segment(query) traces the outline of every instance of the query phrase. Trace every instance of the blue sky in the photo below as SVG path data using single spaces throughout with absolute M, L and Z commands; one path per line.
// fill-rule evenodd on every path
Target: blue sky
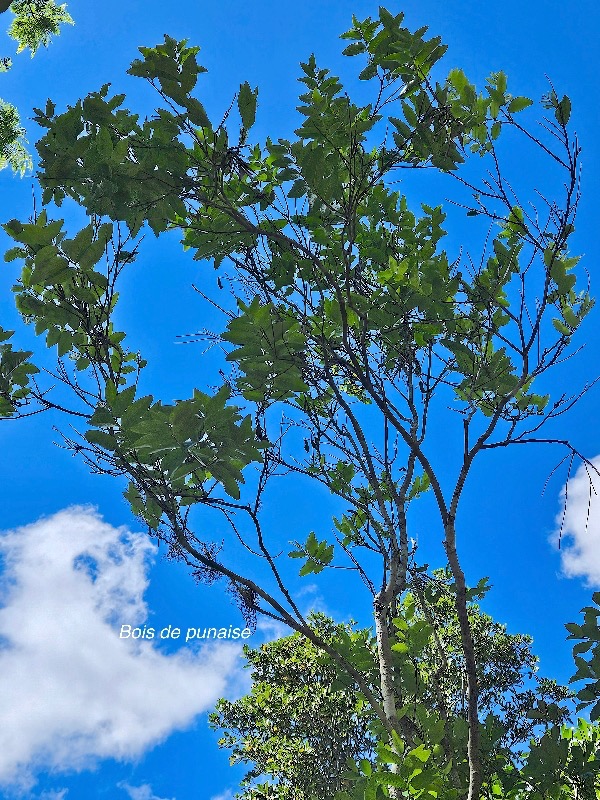
M 27 797 L 55 800 L 94 796 L 138 800 L 228 799 L 241 773 L 230 768 L 205 720 L 219 695 L 236 696 L 247 685 L 236 644 L 213 643 L 202 648 L 179 642 L 134 642 L 117 637 L 121 623 L 187 627 L 243 625 L 239 612 L 220 588 L 197 586 L 182 566 L 166 561 L 148 543 L 120 494 L 124 487 L 107 478 L 89 475 L 85 465 L 55 445 L 66 421 L 43 414 L 24 421 L 0 423 L 0 618 L 0 719 L 0 798 Z M 314 51 L 319 64 L 342 76 L 351 92 L 356 87 L 354 63 L 342 57 L 338 35 L 350 26 L 352 12 L 360 18 L 378 13 L 376 3 L 307 0 L 303 3 L 182 0 L 168 4 L 150 0 L 75 2 L 68 6 L 77 23 L 33 59 L 15 56 L 13 71 L 0 77 L 0 96 L 21 109 L 31 148 L 42 133 L 27 117 L 50 96 L 59 110 L 107 81 L 128 94 L 128 107 L 150 115 L 154 101 L 151 88 L 124 74 L 140 45 L 154 45 L 166 34 L 201 45 L 200 62 L 210 70 L 199 82 L 199 95 L 213 119 L 220 119 L 242 80 L 260 88 L 255 138 L 287 136 L 297 127 L 298 63 Z M 594 506 L 586 532 L 587 489 L 583 478 L 572 481 L 562 552 L 551 546 L 566 470 L 559 471 L 542 491 L 546 478 L 562 455 L 557 449 L 521 448 L 487 457 L 468 486 L 462 511 L 465 532 L 461 544 L 467 573 L 472 582 L 487 574 L 493 586 L 485 607 L 513 631 L 533 634 L 543 673 L 566 681 L 572 670 L 564 626 L 589 601 L 590 585 L 600 585 L 600 507 Z M 410 1 L 387 6 L 394 13 L 404 9 L 409 26 L 427 25 L 450 46 L 444 67 L 460 66 L 479 85 L 493 69 L 507 71 L 510 91 L 537 99 L 547 90 L 546 75 L 573 100 L 573 123 L 583 146 L 583 193 L 575 240 L 596 291 L 598 248 L 596 230 L 599 179 L 598 92 L 594 54 L 600 32 L 600 11 L 593 0 L 566 3 L 555 0 L 495 3 Z M 122 323 L 143 346 L 150 363 L 147 380 L 155 394 L 170 400 L 216 383 L 213 358 L 202 358 L 202 345 L 177 345 L 178 335 L 221 324 L 189 286 L 208 272 L 182 252 L 175 236 L 156 239 L 147 236 L 136 268 L 123 285 Z M 311 529 L 327 534 L 329 499 L 316 491 L 290 493 L 282 485 L 271 497 L 267 517 L 282 542 L 304 538 Z M 587 345 L 577 357 L 554 371 L 548 391 L 573 391 L 599 373 L 599 307 L 588 316 L 579 341 Z M 590 458 L 600 455 L 599 389 L 594 389 L 552 430 L 569 439 Z M 323 580 L 304 587 L 303 603 L 368 624 L 366 595 L 347 591 L 344 582 Z M 0 172 L 0 220 L 25 219 L 32 211 L 32 178 L 19 179 Z M 8 291 L 17 274 L 12 263 L 0 271 L 0 325 L 18 328 L 18 342 L 34 350 L 32 331 L 21 328 Z M 427 527 L 432 514 L 426 499 L 415 522 L 422 551 L 433 565 L 441 565 L 440 535 Z M 452 433 L 440 424 L 438 460 L 452 459 Z M 95 582 L 78 565 L 85 553 L 97 563 Z M 513 159 L 529 171 L 540 169 L 517 150 Z M 64 207 L 60 214 L 77 225 L 77 211 Z M 0 55 L 14 55 L 13 42 L 6 37 Z M 251 641 L 258 642 L 274 631 L 260 628 Z M 2 232 L 0 243 L 5 250 L 10 244 Z

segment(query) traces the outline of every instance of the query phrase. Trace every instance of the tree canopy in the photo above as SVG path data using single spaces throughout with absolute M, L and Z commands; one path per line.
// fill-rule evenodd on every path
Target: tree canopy
M 377 19 L 354 20 L 342 37 L 371 99 L 361 105 L 312 54 L 302 66 L 301 123 L 293 139 L 252 141 L 259 91 L 244 81 L 223 120 L 213 124 L 194 91 L 205 68 L 197 60 L 199 48 L 167 36 L 156 47 L 142 47 L 128 74 L 150 81 L 162 105 L 151 118 L 130 111 L 107 84 L 60 112 L 51 100 L 35 116 L 46 132 L 38 144 L 43 211 L 3 226 L 16 245 L 4 257 L 24 264 L 14 289 L 18 311 L 58 354 L 58 394 L 42 383 L 29 352 L 11 349 L 11 332 L 2 332 L 0 412 L 8 416 L 46 408 L 59 409 L 81 424 L 64 442 L 97 472 L 128 480 L 126 497 L 147 528 L 204 581 L 224 580 L 251 623 L 260 614 L 284 623 L 330 659 L 372 717 L 376 759 L 355 764 L 350 797 L 580 798 L 597 785 L 596 725 L 561 728 L 562 713 L 540 696 L 534 709 L 505 708 L 518 744 L 529 729 L 527 713 L 554 723 L 531 746 L 526 759 L 515 759 L 508 744 L 490 760 L 490 741 L 499 742 L 496 709 L 528 660 L 508 664 L 499 653 L 483 651 L 458 544 L 472 533 L 460 510 L 464 488 L 483 453 L 516 445 L 559 444 L 594 470 L 594 465 L 569 442 L 545 433 L 544 426 L 568 410 L 575 400 L 542 394 L 543 376 L 564 356 L 593 303 L 571 248 L 579 196 L 579 143 L 570 130 L 571 100 L 551 87 L 541 100 L 542 128 L 537 128 L 533 100 L 509 91 L 506 74 L 494 72 L 480 92 L 461 69 L 440 72 L 446 48 L 439 38 L 405 28 L 402 16 L 380 8 Z M 122 274 L 133 270 L 143 231 L 149 228 L 156 236 L 179 230 L 184 247 L 216 268 L 224 330 L 211 335 L 227 352 L 217 387 L 174 402 L 141 393 L 147 361 L 116 323 Z M 287 553 L 304 576 L 342 568 L 373 604 L 374 639 L 329 638 L 304 616 L 286 581 Z M 330 536 L 320 540 L 314 532 L 292 546 L 261 523 L 273 481 L 292 477 L 325 486 L 341 505 Z M 418 588 L 430 573 L 412 539 L 412 510 L 426 492 L 433 497 L 448 566 L 443 597 Z M 416 203 L 396 187 L 395 176 L 420 176 L 427 170 L 446 180 L 469 231 L 466 251 L 453 257 L 445 246 L 447 211 L 436 201 Z M 553 194 L 538 195 L 523 175 L 508 176 L 513 136 L 546 160 Z M 452 481 L 445 475 L 431 420 L 439 416 L 462 433 Z M 201 512 L 220 514 L 232 527 L 222 545 L 204 537 Z M 56 210 L 69 199 L 86 212 L 90 224 L 70 233 Z M 444 632 L 444 675 L 422 656 Z M 597 619 L 592 608 L 578 653 L 595 641 Z M 579 700 L 595 703 L 598 685 L 592 681 Z M 578 676 L 595 678 L 593 658 Z M 424 677 L 416 690 L 414 658 Z M 506 675 L 483 667 L 502 662 Z M 513 657 L 518 643 L 505 641 Z
M 231 762 L 253 764 L 243 780 L 240 797 L 246 800 L 262 797 L 326 800 L 341 791 L 352 791 L 352 777 L 348 764 L 364 762 L 375 768 L 377 743 L 374 715 L 357 690 L 339 671 L 331 658 L 297 633 L 254 648 L 244 647 L 252 679 L 251 693 L 233 702 L 221 699 L 210 723 L 224 733 L 218 745 L 231 750 Z M 494 761 L 519 762 L 533 737 L 540 738 L 547 729 L 570 719 L 569 690 L 537 675 L 537 660 L 531 651 L 531 637 L 507 633 L 506 628 L 481 611 L 476 602 L 488 591 L 482 587 L 471 591 L 468 609 L 475 642 L 480 693 L 480 713 L 485 722 L 486 773 L 492 772 Z M 394 647 L 396 665 L 402 676 L 404 704 L 424 708 L 449 725 L 452 734 L 433 746 L 434 755 L 452 753 L 464 746 L 466 692 L 460 633 L 447 571 L 438 570 L 430 579 L 415 583 L 404 599 L 395 623 L 400 639 Z M 318 635 L 338 648 L 360 650 L 364 667 L 377 675 L 377 646 L 370 629 L 356 630 L 356 625 L 338 625 L 321 613 L 308 618 Z M 418 734 L 422 740 L 428 740 L 427 721 Z M 266 775 L 270 780 L 259 782 Z
M 48 47 L 52 37 L 59 34 L 61 24 L 75 24 L 66 9 L 66 4 L 57 6 L 54 0 L 13 0 L 0 4 L 0 12 L 11 10 L 14 16 L 8 29 L 8 35 L 17 42 L 17 54 L 29 48 L 32 58 L 41 45 Z M 32 160 L 25 146 L 24 129 L 21 124 L 18 109 L 13 105 L 0 99 L 0 169 L 10 166 L 22 176 L 32 165 Z M 12 66 L 12 58 L 3 56 L 0 60 L 0 72 L 7 72 Z

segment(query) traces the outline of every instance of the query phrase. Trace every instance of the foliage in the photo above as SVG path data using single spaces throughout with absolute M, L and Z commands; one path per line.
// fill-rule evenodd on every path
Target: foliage
M 482 611 L 477 601 L 483 599 L 490 589 L 485 578 L 476 587 L 468 590 L 468 611 L 476 656 L 480 715 L 487 721 L 493 714 L 496 740 L 487 742 L 488 756 L 493 760 L 500 752 L 517 754 L 542 725 L 563 723 L 570 715 L 564 703 L 570 696 L 569 690 L 537 675 L 538 661 L 531 651 L 532 638 L 523 634 L 508 634 L 506 627 Z M 398 640 L 393 649 L 399 656 L 399 673 L 408 677 L 412 691 L 402 690 L 400 694 L 409 698 L 416 697 L 427 709 L 436 709 L 441 717 L 447 719 L 464 718 L 466 713 L 465 657 L 462 647 L 460 627 L 453 596 L 453 582 L 450 570 L 433 570 L 433 575 L 417 577 L 399 607 L 399 616 L 393 620 Z
M 560 733 L 560 710 L 546 704 L 554 723 L 520 766 L 502 741 L 507 724 L 526 736 L 525 708 L 510 702 L 495 716 L 525 662 L 499 658 L 504 670 L 486 673 L 478 626 L 458 551 L 458 534 L 470 528 L 460 513 L 463 490 L 482 453 L 516 444 L 557 443 L 595 467 L 570 444 L 539 431 L 573 405 L 574 398 L 542 395 L 543 377 L 563 356 L 594 301 L 579 282 L 572 241 L 579 194 L 579 145 L 569 131 L 570 99 L 551 90 L 541 101 L 544 124 L 531 129 L 532 100 L 509 92 L 505 73 L 493 72 L 480 92 L 460 69 L 441 74 L 442 41 L 404 27 L 403 18 L 381 8 L 377 19 L 353 20 L 344 54 L 364 59 L 359 74 L 373 100 L 358 106 L 338 78 L 310 57 L 302 65 L 301 123 L 292 140 L 249 142 L 258 109 L 258 93 L 245 81 L 220 124 L 213 125 L 194 90 L 204 69 L 197 61 L 199 49 L 167 36 L 157 47 L 142 47 L 128 73 L 151 82 L 163 102 L 152 118 L 131 112 L 107 84 L 58 114 L 51 100 L 35 117 L 46 133 L 38 144 L 43 212 L 27 222 L 11 220 L 4 227 L 16 244 L 6 257 L 25 262 L 14 292 L 20 313 L 58 354 L 58 373 L 67 399 L 56 407 L 79 418 L 84 429 L 65 442 L 96 471 L 130 480 L 125 496 L 154 536 L 168 543 L 171 555 L 187 561 L 201 580 L 223 578 L 250 618 L 260 613 L 281 621 L 325 653 L 356 688 L 375 719 L 378 762 L 357 768 L 355 788 L 371 800 L 378 792 L 479 800 L 482 793 L 535 797 L 531 771 L 551 757 L 563 772 L 595 739 L 595 728 L 578 735 Z M 211 260 L 234 295 L 222 304 L 225 330 L 217 337 L 232 368 L 210 395 L 194 387 L 189 398 L 169 403 L 137 393 L 145 363 L 114 324 L 122 272 L 132 271 L 145 225 L 157 236 L 176 229 L 198 262 Z M 321 539 L 313 531 L 288 554 L 303 576 L 343 567 L 350 582 L 360 580 L 372 598 L 375 633 L 376 669 L 365 668 L 352 649 L 331 643 L 306 622 L 283 576 L 281 532 L 263 530 L 264 509 L 273 477 L 294 476 L 324 485 L 339 503 L 332 534 Z M 405 594 L 427 574 L 411 541 L 411 508 L 426 491 L 432 495 L 451 576 L 448 602 L 424 589 L 410 616 Z M 455 221 L 435 200 L 415 206 L 395 186 L 398 170 L 407 182 L 428 168 L 450 184 L 472 251 L 453 257 L 444 224 Z M 505 174 L 505 154 L 519 140 L 547 163 L 556 194 L 538 199 L 535 189 Z M 423 655 L 453 604 L 447 684 Z M 454 484 L 442 478 L 448 462 L 431 432 L 435 416 L 460 432 Z M 70 237 L 47 211 L 69 198 L 87 211 L 90 224 Z M 196 532 L 194 511 L 219 512 L 232 527 L 221 545 Z M 44 390 L 35 388 L 19 404 L 54 406 Z M 513 651 L 518 646 L 487 620 L 482 627 Z M 249 552 L 259 555 L 270 571 L 245 571 Z M 408 652 L 421 659 L 419 689 Z M 496 747 L 503 760 L 490 774 L 489 760 Z M 444 701 L 432 710 L 436 678 Z M 461 672 L 467 688 L 456 694 Z
M 347 772 L 347 759 L 359 760 L 370 755 L 375 745 L 375 739 L 369 729 L 370 714 L 356 693 L 342 688 L 332 689 L 338 673 L 335 663 L 297 633 L 253 649 L 245 645 L 244 653 L 251 669 L 252 687 L 250 694 L 234 702 L 220 700 L 210 719 L 212 727 L 225 729 L 218 745 L 231 749 L 231 763 L 248 762 L 254 764 L 243 780 L 241 797 L 249 799 L 271 791 L 279 798 L 330 798 L 338 790 L 349 786 L 342 776 Z M 356 644 L 370 639 L 367 632 L 354 633 L 352 626 L 338 625 L 323 615 L 314 615 L 308 619 L 318 635 L 333 643 L 342 636 Z M 275 781 L 256 785 L 256 779 L 266 774 Z
M 28 48 L 30 48 L 32 58 L 41 45 L 48 47 L 52 36 L 60 34 L 60 24 L 75 24 L 72 18 L 66 10 L 66 4 L 57 6 L 55 0 L 12 0 L 11 9 L 15 15 L 8 30 L 9 35 L 18 42 L 17 54 Z
M 532 741 L 526 760 L 519 766 L 498 760 L 495 774 L 486 774 L 483 781 L 481 797 L 490 800 L 501 798 L 505 800 L 572 800 L 577 799 L 596 800 L 600 784 L 600 760 L 598 756 L 600 741 L 600 727 L 580 719 L 575 727 L 555 726 L 548 729 L 538 741 Z M 374 767 L 366 761 L 352 770 L 355 782 L 352 792 L 339 793 L 335 800 L 373 800 L 390 797 L 394 787 L 401 788 L 404 797 L 414 798 L 438 797 L 444 800 L 456 800 L 460 795 L 449 784 L 447 776 L 449 765 L 441 768 L 435 764 L 434 750 L 421 745 L 408 751 L 401 739 L 397 740 L 396 753 L 387 747 L 378 746 Z M 401 767 L 395 773 L 389 768 L 395 765 Z
M 14 335 L 14 331 L 7 331 L 0 327 L 0 418 L 14 415 L 17 405 L 30 395 L 31 390 L 29 386 L 30 376 L 40 371 L 29 360 L 32 352 L 14 350 L 8 340 Z
M 32 160 L 24 145 L 24 130 L 21 125 L 17 109 L 12 105 L 0 100 L 0 169 L 10 165 L 15 172 L 19 172 L 21 176 L 32 167 Z
M 347 681 L 329 656 L 296 633 L 253 649 L 246 646 L 244 651 L 252 677 L 251 693 L 234 702 L 220 700 L 210 723 L 225 732 L 218 745 L 232 750 L 230 761 L 254 764 L 242 783 L 242 800 L 263 796 L 299 800 L 328 800 L 338 791 L 353 792 L 348 763 L 376 766 L 379 733 L 376 719 L 355 685 Z M 431 750 L 442 771 L 451 757 L 457 771 L 464 757 L 466 692 L 459 626 L 450 590 L 448 571 L 438 570 L 432 578 L 417 582 L 401 603 L 393 623 L 401 634 L 394 648 L 398 669 L 397 696 L 403 697 L 405 718 L 409 718 L 420 743 Z M 480 693 L 480 712 L 485 721 L 485 773 L 488 778 L 497 771 L 499 763 L 516 768 L 533 738 L 539 742 L 546 731 L 567 721 L 569 690 L 537 675 L 537 660 L 531 652 L 531 637 L 506 633 L 506 628 L 481 611 L 475 600 L 486 593 L 483 582 L 470 593 L 469 612 L 476 646 Z M 352 625 L 337 625 L 320 613 L 308 618 L 315 631 L 377 679 L 377 646 L 370 629 L 356 631 Z M 266 775 L 269 782 L 256 783 Z
M 577 711 L 591 707 L 590 714 L 590 719 L 595 722 L 600 718 L 600 626 L 598 620 L 600 613 L 600 592 L 595 592 L 592 597 L 594 605 L 585 607 L 582 611 L 584 615 L 583 624 L 569 623 L 567 627 L 569 638 L 577 641 L 573 648 L 573 656 L 577 667 L 577 671 L 571 682 L 587 681 L 577 694 L 577 698 L 580 702 Z M 586 659 L 585 653 L 589 654 Z
M 60 31 L 60 24 L 74 24 L 73 20 L 66 10 L 66 3 L 58 7 L 54 0 L 15 0 L 11 3 L 6 3 L 4 8 L 0 6 L 0 11 L 6 11 L 9 6 L 15 15 L 8 30 L 9 35 L 18 42 L 17 54 L 29 47 L 32 58 L 41 45 L 48 46 L 53 35 L 58 35 Z M 22 177 L 33 166 L 31 157 L 25 148 L 24 130 L 20 122 L 19 112 L 14 105 L 0 99 L 0 170 L 10 165 L 14 172 L 19 172 Z M 5 57 L 0 59 L 0 72 L 7 72 L 12 66 L 12 59 Z

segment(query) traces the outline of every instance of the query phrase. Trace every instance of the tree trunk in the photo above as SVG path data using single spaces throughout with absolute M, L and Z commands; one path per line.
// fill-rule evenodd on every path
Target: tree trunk
M 456 547 L 456 534 L 453 522 L 446 524 L 444 545 L 456 586 L 455 605 L 459 622 L 467 682 L 467 715 L 469 730 L 468 747 L 469 781 L 468 800 L 480 800 L 480 792 L 482 780 L 478 707 L 479 694 L 474 643 L 467 608 L 466 586 L 465 577 L 459 562 Z
M 385 592 L 381 591 L 377 596 L 374 602 L 374 610 L 378 660 L 383 710 L 392 728 L 398 732 L 397 710 L 394 683 L 393 657 L 389 637 L 387 616 L 389 605 L 385 598 Z M 390 787 L 389 791 L 391 800 L 399 800 L 401 790 L 396 787 Z M 398 774 L 398 765 L 390 764 L 391 773 Z M 390 746 L 395 752 L 395 743 L 390 739 Z

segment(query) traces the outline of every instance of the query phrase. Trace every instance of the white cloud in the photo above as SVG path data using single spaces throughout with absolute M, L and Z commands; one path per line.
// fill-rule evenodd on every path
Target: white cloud
M 256 629 L 261 636 L 261 643 L 275 640 L 292 634 L 293 632 L 288 626 L 281 622 L 269 618 L 265 616 L 259 616 L 257 620 Z M 253 647 L 256 647 L 250 638 L 249 644 Z
M 60 790 L 52 790 L 44 792 L 40 795 L 39 800 L 64 800 L 68 792 L 67 788 Z
M 117 785 L 126 791 L 130 799 L 131 800 L 167 800 L 167 798 L 161 798 L 154 794 L 153 790 L 149 784 L 144 784 L 138 787 L 134 787 L 126 783 L 122 782 Z M 175 800 L 175 798 L 171 799 Z
M 31 788 L 37 769 L 76 770 L 92 766 L 98 758 L 134 759 L 175 731 L 189 726 L 198 714 L 210 708 L 225 691 L 228 677 L 236 674 L 240 648 L 230 643 L 214 643 L 201 654 L 185 647 L 173 654 L 161 653 L 152 641 L 118 638 L 118 627 L 123 622 L 143 623 L 148 613 L 143 595 L 148 584 L 147 571 L 154 549 L 146 536 L 109 526 L 90 508 L 72 508 L 22 528 L 0 534 L 0 552 L 4 569 L 0 577 L 0 670 L 3 685 L 11 690 L 0 693 L 0 785 Z
M 309 583 L 311 584 L 306 584 L 301 587 L 296 593 L 296 598 L 300 598 L 308 595 L 312 595 L 319 594 L 319 590 L 317 585 L 313 583 Z
M 211 800 L 234 800 L 234 795 L 232 791 L 231 790 L 227 790 L 222 793 L 218 795 L 212 797 Z
M 584 577 L 589 585 L 600 586 L 600 477 L 590 466 L 582 465 L 561 492 L 561 503 L 564 507 L 566 495 L 566 510 L 560 512 L 556 519 L 557 528 L 552 537 L 554 544 L 558 546 L 560 535 L 560 550 L 563 573 L 569 577 Z M 600 470 L 600 455 L 592 460 L 594 467 Z M 562 523 L 562 535 L 560 532 Z

